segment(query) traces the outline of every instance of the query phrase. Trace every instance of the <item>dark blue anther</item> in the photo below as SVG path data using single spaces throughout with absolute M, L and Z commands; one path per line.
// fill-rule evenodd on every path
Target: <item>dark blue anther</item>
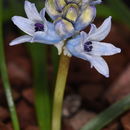
M 44 25 L 40 23 L 36 23 L 35 26 L 35 32 L 40 31 L 44 31 Z
M 84 46 L 84 50 L 88 52 L 91 52 L 93 47 L 92 44 L 92 43 L 93 42 L 89 41 L 85 43 Z

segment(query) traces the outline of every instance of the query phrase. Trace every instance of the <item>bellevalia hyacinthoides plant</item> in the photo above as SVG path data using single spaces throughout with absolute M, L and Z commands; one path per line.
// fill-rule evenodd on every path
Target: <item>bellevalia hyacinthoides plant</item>
M 98 72 L 107 77 L 109 77 L 109 71 L 108 66 L 104 59 L 100 56 L 112 55 L 118 53 L 120 53 L 121 50 L 118 48 L 109 43 L 104 43 L 99 41 L 101 41 L 105 39 L 105 38 L 109 33 L 111 29 L 111 17 L 108 17 L 100 27 L 98 28 L 93 24 L 92 23 L 96 15 L 96 9 L 95 5 L 101 3 L 101 0 L 46 0 L 45 7 L 38 14 L 38 12 L 34 4 L 29 2 L 30 1 L 25 1 L 25 11 L 27 15 L 28 18 L 24 18 L 19 16 L 13 16 L 12 20 L 16 26 L 17 26 L 23 31 L 28 34 L 17 38 L 10 43 L 10 45 L 14 45 L 26 42 L 37 42 L 46 44 L 50 44 L 54 45 L 58 48 L 59 54 L 61 54 L 62 50 L 64 54 L 70 56 L 72 55 L 77 57 L 88 61 L 91 63 L 91 67 L 95 67 L 96 68 Z M 91 25 L 91 28 L 88 34 L 82 30 L 84 29 L 89 25 Z M 45 17 L 45 12 L 49 15 L 53 22 L 49 22 Z

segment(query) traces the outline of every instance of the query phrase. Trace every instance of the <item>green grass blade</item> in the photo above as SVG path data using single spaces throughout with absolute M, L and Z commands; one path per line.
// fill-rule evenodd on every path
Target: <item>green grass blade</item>
M 20 130 L 19 124 L 16 112 L 15 107 L 13 100 L 13 99 L 10 86 L 8 76 L 6 64 L 5 59 L 4 51 L 3 38 L 3 34 L 2 27 L 3 29 L 2 23 L 3 25 L 3 20 L 2 13 L 3 15 L 2 10 L 3 12 L 2 7 L 2 0 L 0 0 L 0 64 L 1 76 L 3 83 L 4 88 L 7 100 L 7 101 L 9 108 L 10 112 L 13 125 L 14 130 Z
M 55 84 L 56 77 L 58 69 L 59 57 L 58 53 L 57 48 L 53 47 L 51 49 L 52 53 L 51 57 L 52 56 L 53 69 L 54 67 L 53 72 L 53 76 L 54 82 L 53 83 Z
M 118 19 L 118 15 L 113 11 L 112 11 L 110 7 L 106 5 L 104 5 L 100 4 L 102 5 L 97 5 L 97 16 L 102 17 L 107 17 L 111 15 L 115 20 Z
M 112 121 L 125 112 L 130 109 L 130 95 L 127 96 L 121 100 L 114 104 L 106 110 L 100 114 L 95 118 L 93 119 L 84 126 L 81 130 L 100 130 L 107 125 Z
M 126 24 L 128 24 L 130 27 L 130 11 L 126 5 L 125 5 L 123 1 L 119 0 L 109 0 L 107 1 L 109 5 L 109 6 L 113 11 L 114 12 L 118 15 L 119 20 L 120 20 Z
M 33 67 L 34 77 L 34 85 L 35 101 L 35 105 L 38 121 L 39 127 L 40 125 L 40 130 L 50 130 L 51 128 L 51 105 L 49 91 L 48 85 L 47 72 L 47 65 L 46 46 L 42 44 L 36 43 L 37 44 L 33 43 L 34 44 L 29 44 L 29 47 L 28 45 L 32 58 Z
M 106 17 L 111 15 L 113 18 L 114 19 L 119 22 L 126 24 L 130 27 L 130 10 L 125 4 L 122 0 L 109 0 L 105 1 L 108 3 L 106 5 L 102 4 L 97 6 L 97 11 L 98 9 L 97 13 L 99 17 L 100 16 Z

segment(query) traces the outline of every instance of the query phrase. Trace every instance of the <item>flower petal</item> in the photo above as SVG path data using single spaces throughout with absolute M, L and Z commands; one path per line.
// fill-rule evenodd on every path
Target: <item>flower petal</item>
M 53 45 L 57 48 L 58 52 L 58 56 L 59 55 L 61 54 L 63 49 L 64 43 L 62 40 L 61 42 L 60 42 L 56 44 Z
M 22 36 L 17 38 L 12 41 L 11 41 L 9 45 L 11 46 L 19 44 L 26 42 L 31 42 L 32 38 L 32 37 L 28 35 L 24 35 Z
M 81 37 L 82 36 L 78 35 L 76 37 L 72 39 L 67 41 L 66 47 L 71 54 L 78 57 L 79 54 L 83 51 L 81 41 Z
M 34 26 L 34 22 L 33 22 L 30 20 L 20 16 L 16 16 L 12 17 L 12 19 L 13 23 L 17 26 L 23 31 L 28 34 L 32 36 L 33 35 L 35 31 Z
M 90 53 L 90 54 L 100 56 L 104 56 L 113 55 L 121 52 L 121 49 L 116 47 L 113 45 L 109 43 L 97 42 L 92 42 L 93 48 L 91 52 Z
M 87 4 L 92 5 L 101 4 L 102 0 L 82 0 L 82 5 L 84 6 L 85 5 L 89 5 Z
M 66 56 L 71 57 L 72 55 L 71 54 L 66 47 L 65 45 L 63 48 L 64 49 L 63 54 Z
M 62 11 L 62 10 L 66 4 L 67 3 L 63 0 L 54 0 L 55 2 L 56 7 L 58 11 Z
M 82 10 L 84 11 L 82 11 L 80 16 L 78 18 L 74 25 L 76 30 L 80 31 L 81 30 L 82 30 L 88 26 L 94 19 L 96 15 L 96 8 L 93 6 L 88 6 L 84 9 Z
M 82 0 L 82 5 L 89 4 L 90 0 Z
M 95 32 L 90 35 L 89 35 L 87 39 L 91 41 L 100 41 L 104 40 L 109 33 L 111 29 L 111 19 L 112 17 L 111 16 L 107 18 L 103 23 Z
M 94 0 L 96 1 L 91 1 L 90 4 L 91 5 L 101 4 L 102 2 L 102 0 Z
M 63 39 L 57 34 L 57 33 L 55 29 L 55 28 L 54 24 L 49 22 L 48 22 L 46 19 L 44 23 L 45 27 L 45 33 L 46 33 L 51 37 L 53 38 L 50 38 L 54 41 L 59 42 L 59 41 Z M 56 40 L 54 40 L 54 39 L 55 39 Z
M 63 17 L 67 19 L 69 21 L 73 22 L 74 23 L 77 19 L 79 15 L 80 10 L 78 5 L 77 5 L 73 3 L 70 3 L 66 6 L 65 7 L 63 11 Z
M 61 18 L 62 19 L 57 19 L 59 20 L 55 21 L 54 25 L 55 23 L 55 29 L 57 33 L 58 34 L 62 37 L 66 39 L 67 38 L 71 37 L 74 33 L 74 28 L 71 22 L 70 22 L 66 20 Z
M 28 1 L 25 1 L 24 8 L 28 18 L 33 21 L 35 22 L 36 21 L 42 21 L 42 20 L 39 13 L 38 12 L 35 6 L 35 4 Z
M 91 27 L 89 32 L 88 35 L 90 35 L 94 33 L 96 33 L 94 32 L 98 29 L 97 28 L 95 24 L 91 24 Z
M 37 42 L 47 44 L 53 44 L 57 43 L 61 41 L 61 38 L 55 35 L 49 34 L 44 32 L 38 31 L 40 32 L 36 32 L 33 37 L 33 42 Z
M 86 32 L 82 31 L 80 33 L 81 38 L 81 42 L 82 46 L 86 41 L 86 37 L 87 39 L 88 35 Z
M 90 62 L 92 66 L 94 66 L 97 71 L 101 74 L 108 78 L 109 76 L 109 69 L 107 64 L 105 60 L 101 57 L 86 55 L 83 56 L 87 58 L 84 58 Z
M 42 19 L 43 21 L 45 18 L 45 8 L 43 8 L 40 12 L 40 16 Z

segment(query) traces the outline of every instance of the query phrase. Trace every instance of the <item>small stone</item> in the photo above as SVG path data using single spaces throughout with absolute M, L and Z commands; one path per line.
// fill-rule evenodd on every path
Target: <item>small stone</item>
M 71 128 L 72 126 L 73 130 L 79 130 L 88 122 L 93 118 L 97 115 L 96 114 L 92 112 L 84 111 L 86 110 L 82 110 L 80 111 L 75 115 L 71 118 L 69 119 L 64 120 L 66 124 L 67 123 Z
M 79 108 L 81 104 L 81 100 L 80 96 L 73 94 L 74 95 L 70 95 L 65 98 L 63 104 L 63 116 L 68 117 L 72 115 L 77 111 L 78 111 Z

